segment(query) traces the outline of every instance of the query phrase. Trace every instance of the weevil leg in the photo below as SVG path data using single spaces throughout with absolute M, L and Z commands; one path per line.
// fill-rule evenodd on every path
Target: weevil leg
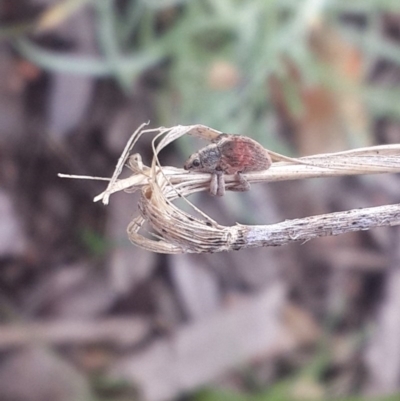
M 218 174 L 215 173 L 211 175 L 211 179 L 210 184 L 209 191 L 211 195 L 216 196 L 218 192 Z
M 223 172 L 219 172 L 212 174 L 212 175 L 210 183 L 210 191 L 211 195 L 216 196 L 223 196 L 225 193 L 225 183 L 224 176 Z
M 243 176 L 240 172 L 237 172 L 236 175 L 238 182 L 239 180 L 238 184 L 231 188 L 232 191 L 240 191 L 242 192 L 250 190 L 250 184 Z
M 217 196 L 223 196 L 225 193 L 225 182 L 224 175 L 222 172 L 217 174 L 218 187 L 217 192 Z

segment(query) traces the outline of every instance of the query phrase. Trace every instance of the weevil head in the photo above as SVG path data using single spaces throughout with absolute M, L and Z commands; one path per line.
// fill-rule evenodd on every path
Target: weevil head
M 192 154 L 184 164 L 184 169 L 188 170 L 213 173 L 217 170 L 220 162 L 220 152 L 216 144 L 211 144 Z
M 186 170 L 201 171 L 202 167 L 202 163 L 200 154 L 198 153 L 200 152 L 195 152 L 197 153 L 193 153 L 187 160 L 184 165 L 184 169 Z

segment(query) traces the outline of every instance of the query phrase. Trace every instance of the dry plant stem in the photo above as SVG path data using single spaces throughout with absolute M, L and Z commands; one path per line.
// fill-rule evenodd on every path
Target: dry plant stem
M 242 174 L 249 183 L 271 182 L 323 177 L 329 177 L 400 172 L 400 144 L 369 147 L 334 153 L 317 155 L 300 158 L 298 162 L 311 162 L 319 165 L 312 165 L 281 162 L 274 163 L 269 170 Z M 163 166 L 161 171 L 173 185 L 184 185 L 187 189 L 186 195 L 208 189 L 210 184 L 211 175 L 203 173 L 192 173 L 172 167 Z M 149 176 L 157 175 L 159 168 L 154 160 L 151 174 L 139 167 L 135 174 L 128 178 L 121 180 L 116 179 L 108 186 L 107 190 L 95 197 L 94 202 L 101 200 L 106 204 L 110 194 L 131 188 L 139 189 L 149 182 Z M 229 189 L 237 183 L 234 176 L 225 175 L 226 188 Z M 123 166 L 127 156 L 124 158 L 120 157 L 119 167 Z M 62 177 L 77 178 L 77 176 L 70 176 L 63 174 L 58 175 Z M 169 130 L 165 129 L 161 134 L 165 134 Z M 185 133 L 193 133 L 187 128 Z M 156 130 L 146 130 L 150 132 L 159 132 Z
M 278 246 L 300 241 L 305 242 L 318 237 L 338 235 L 349 232 L 367 230 L 375 227 L 400 225 L 400 204 L 390 205 L 346 211 L 291 220 L 269 225 L 248 226 L 239 224 L 231 227 L 219 226 L 213 226 L 189 216 L 177 209 L 166 208 L 166 216 L 160 217 L 156 206 L 150 202 L 141 202 L 141 208 L 142 216 L 128 227 L 128 232 L 132 242 L 148 250 L 164 253 L 209 253 L 235 250 L 265 246 Z M 138 229 L 145 221 L 149 222 L 153 229 L 160 234 L 162 241 L 153 241 L 143 237 L 138 233 Z
M 300 165 L 281 163 L 274 163 L 269 170 L 242 174 L 250 184 L 274 182 L 313 178 L 347 176 L 357 175 L 376 174 L 392 172 L 400 172 L 400 146 L 398 150 L 399 156 L 392 162 L 389 158 L 386 167 L 380 166 L 376 166 L 374 171 L 369 171 L 371 167 L 365 159 L 365 170 L 356 170 L 352 168 L 344 169 L 345 168 L 334 169 L 305 165 Z M 188 192 L 193 193 L 201 191 L 207 191 L 210 185 L 211 174 L 201 173 L 192 173 L 171 167 L 163 167 L 163 172 L 169 179 L 172 185 L 181 185 L 188 188 Z M 143 179 L 137 175 L 132 176 L 118 181 L 107 191 L 109 195 L 113 193 L 135 187 L 138 189 L 143 186 Z M 226 188 L 229 189 L 237 184 L 237 179 L 232 175 L 225 175 L 225 180 Z M 94 198 L 95 203 L 96 202 L 104 199 L 105 191 Z M 78 178 L 75 176 L 69 176 L 65 174 L 59 174 L 60 177 L 71 178 Z M 362 159 L 358 158 L 361 164 Z
M 197 173 L 189 173 L 177 168 L 161 166 L 158 157 L 159 152 L 166 146 L 186 134 L 197 136 L 207 140 L 213 140 L 222 133 L 202 125 L 182 126 L 144 130 L 143 124 L 132 136 L 120 158 L 106 191 L 96 197 L 95 201 L 101 200 L 107 205 L 110 194 L 122 190 L 141 190 L 142 195 L 138 205 L 139 213 L 128 226 L 128 235 L 132 243 L 150 251 L 165 253 L 197 253 L 227 251 L 260 246 L 278 246 L 297 241 L 304 242 L 317 237 L 343 234 L 347 232 L 365 230 L 380 226 L 392 226 L 400 224 L 400 205 L 381 206 L 286 221 L 276 224 L 261 226 L 249 226 L 237 225 L 230 227 L 221 226 L 192 204 L 186 197 L 198 191 L 208 190 L 210 184 L 211 174 Z M 248 183 L 267 182 L 320 177 L 400 172 L 400 144 L 364 148 L 331 154 L 316 155 L 294 160 L 278 154 L 271 154 L 273 160 L 286 160 L 273 164 L 269 170 L 242 174 Z M 129 156 L 130 151 L 144 133 L 156 133 L 152 146 L 154 156 L 150 167 L 143 165 L 139 153 L 130 157 L 128 164 L 133 173 L 132 177 L 122 180 L 117 179 Z M 181 197 L 200 217 L 195 217 L 178 208 L 172 201 Z M 226 189 L 231 189 L 238 184 L 235 176 L 225 176 Z
M 290 220 L 274 224 L 263 226 L 241 226 L 237 227 L 237 232 L 238 238 L 233 246 L 240 247 L 279 246 L 296 241 L 305 242 L 317 237 L 332 236 L 346 233 L 356 231 L 368 230 L 375 227 L 400 225 L 400 204 L 358 209 Z

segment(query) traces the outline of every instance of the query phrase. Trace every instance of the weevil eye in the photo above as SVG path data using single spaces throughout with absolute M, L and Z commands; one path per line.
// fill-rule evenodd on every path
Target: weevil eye
M 192 162 L 193 167 L 199 167 L 200 165 L 200 160 L 198 159 L 194 159 Z

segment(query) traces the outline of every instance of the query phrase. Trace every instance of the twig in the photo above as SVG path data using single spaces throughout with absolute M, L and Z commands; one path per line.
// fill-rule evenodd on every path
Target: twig
M 241 247 L 242 243 L 244 247 L 274 246 L 284 245 L 291 242 L 298 241 L 305 242 L 317 237 L 330 236 L 334 236 L 350 232 L 357 231 L 368 230 L 375 227 L 400 225 L 400 204 L 358 209 L 341 212 L 332 213 L 297 219 L 289 220 L 275 224 L 263 226 L 237 226 L 235 234 L 237 239 L 234 246 Z
M 92 343 L 99 343 L 106 342 L 126 346 L 136 344 L 146 337 L 150 329 L 149 323 L 141 319 L 112 318 L 108 319 L 91 321 L 70 321 L 66 320 L 4 325 L 0 325 L 0 349 L 8 349 L 33 343 L 46 343 L 58 345 Z

